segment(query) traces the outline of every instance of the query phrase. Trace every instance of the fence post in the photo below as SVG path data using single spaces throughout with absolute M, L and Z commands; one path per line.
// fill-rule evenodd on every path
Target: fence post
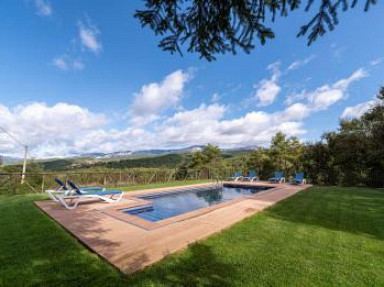
M 42 177 L 42 183 L 41 187 L 42 193 L 44 193 L 45 179 L 45 174 L 43 174 Z
M 12 192 L 15 196 L 16 194 L 16 186 L 17 176 L 16 178 L 13 174 L 12 177 L 13 178 L 12 181 L 13 182 L 12 187 Z

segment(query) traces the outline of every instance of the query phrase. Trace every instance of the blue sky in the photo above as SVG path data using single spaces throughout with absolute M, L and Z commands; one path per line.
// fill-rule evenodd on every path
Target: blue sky
M 137 19 L 132 16 L 135 10 L 143 8 L 143 1 L 123 0 L 108 1 L 2 0 L 0 5 L 0 125 L 31 147 L 31 155 L 38 157 L 58 156 L 96 151 L 107 152 L 156 148 L 180 147 L 211 142 L 225 147 L 253 145 L 267 142 L 274 133 L 280 130 L 305 140 L 318 140 L 323 132 L 337 128 L 340 118 L 357 116 L 371 105 L 375 94 L 383 83 L 384 38 L 380 36 L 384 21 L 382 15 L 383 4 L 379 3 L 367 13 L 362 12 L 362 5 L 340 16 L 340 25 L 308 48 L 305 38 L 295 38 L 300 26 L 308 20 L 311 13 L 296 12 L 284 19 L 279 18 L 271 25 L 277 37 L 262 47 L 257 43 L 254 51 L 248 55 L 240 51 L 237 55 L 221 55 L 212 63 L 199 59 L 196 54 L 172 55 L 157 48 L 158 38 L 148 29 L 141 27 Z M 18 154 L 23 150 L 4 135 L 0 133 L 0 154 Z

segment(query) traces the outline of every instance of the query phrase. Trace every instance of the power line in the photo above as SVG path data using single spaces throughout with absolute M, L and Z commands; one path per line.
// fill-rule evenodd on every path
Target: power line
M 0 127 L 0 130 L 4 133 L 6 134 L 16 142 L 24 147 L 27 145 L 24 144 L 19 140 L 11 134 L 4 129 L 5 128 Z
M 24 144 L 19 140 L 11 134 L 4 129 L 5 128 L 0 127 L 0 130 L 4 133 L 8 135 L 9 137 L 22 146 L 23 146 L 24 150 L 24 156 L 22 169 L 21 178 L 21 184 L 23 184 L 25 180 L 25 176 L 27 163 L 28 150 L 28 146 Z

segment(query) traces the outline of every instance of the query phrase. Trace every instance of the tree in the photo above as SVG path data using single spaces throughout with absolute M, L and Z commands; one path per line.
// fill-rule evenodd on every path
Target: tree
M 338 169 L 335 167 L 333 158 L 330 151 L 327 143 L 321 142 L 314 143 L 305 145 L 305 150 L 303 156 L 303 166 L 308 178 L 310 178 L 312 183 L 316 184 L 325 185 L 333 185 L 337 184 L 338 180 Z
M 272 143 L 269 152 L 270 158 L 274 161 L 276 169 L 282 170 L 286 173 L 300 170 L 302 166 L 302 160 L 304 146 L 300 142 L 298 138 L 294 137 L 287 137 L 284 133 L 278 132 L 272 139 Z
M 286 170 L 286 155 L 288 148 L 286 137 L 285 133 L 279 132 L 272 138 L 271 148 L 270 146 L 269 153 L 271 158 L 275 163 L 276 167 L 281 170 Z
M 204 169 L 208 171 L 209 175 L 209 176 L 216 175 L 220 174 L 223 167 L 222 162 L 222 154 L 220 149 L 216 146 L 209 144 L 204 148 L 204 150 L 203 151 L 199 151 L 194 153 L 191 160 L 190 167 L 199 171 L 203 170 Z
M 263 167 L 264 161 L 265 161 L 267 156 L 266 156 L 264 151 L 263 148 L 259 147 L 251 153 L 246 162 L 247 169 L 249 170 L 256 169 L 256 171 L 260 173 Z
M 210 162 L 212 162 L 218 160 L 221 156 L 221 151 L 219 147 L 217 146 L 211 145 L 213 144 L 208 144 L 204 149 L 202 153 L 207 157 L 207 161 Z
M 196 151 L 198 152 L 193 153 L 192 158 L 190 165 L 191 168 L 196 169 L 201 169 L 204 165 L 208 163 L 209 161 L 208 157 L 202 152 L 200 151 Z
M 353 186 L 362 184 L 367 186 L 378 187 L 382 187 L 384 183 L 384 91 L 382 87 L 377 96 L 377 102 L 373 107 L 358 118 L 340 121 L 340 128 L 336 131 L 323 134 L 323 141 L 314 144 L 310 144 L 305 147 L 304 166 L 313 183 L 328 184 L 339 184 Z
M 271 28 L 267 26 L 266 22 L 273 22 L 277 16 L 284 17 L 292 12 L 303 8 L 307 12 L 312 8 L 317 10 L 308 23 L 302 26 L 297 36 L 308 36 L 308 46 L 329 30 L 333 30 L 338 23 L 338 16 L 341 11 L 346 11 L 357 6 L 358 0 L 323 0 L 319 1 L 309 0 L 305 1 L 295 0 L 195 0 L 189 1 L 177 0 L 145 0 L 146 10 L 136 10 L 135 16 L 141 22 L 142 26 L 148 26 L 158 35 L 164 36 L 159 43 L 159 47 L 166 51 L 181 53 L 180 45 L 187 44 L 187 52 L 195 52 L 209 61 L 215 60 L 215 54 L 230 52 L 235 54 L 238 48 L 248 53 L 255 47 L 254 38 L 258 38 L 262 46 L 267 40 L 272 39 L 276 36 Z M 368 11 L 371 5 L 376 4 L 377 0 L 361 0 L 364 4 L 364 10 Z

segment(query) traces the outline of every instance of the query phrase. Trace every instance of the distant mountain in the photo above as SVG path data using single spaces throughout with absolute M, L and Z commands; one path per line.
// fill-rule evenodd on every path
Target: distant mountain
M 100 159 L 107 158 L 122 158 L 132 155 L 132 151 L 117 151 L 119 152 L 107 153 L 96 153 L 98 152 L 92 153 L 87 153 L 79 155 L 78 157 L 88 157 Z
M 23 158 L 14 157 L 6 156 L 1 156 L 0 154 L 0 156 L 2 159 L 4 164 L 9 164 L 13 163 L 22 162 L 23 160 Z
M 255 150 L 261 146 L 256 145 L 254 146 L 248 146 L 240 147 L 226 148 L 222 148 L 222 150 L 227 151 L 248 151 Z
M 100 159 L 115 158 L 124 158 L 129 157 L 133 155 L 145 155 L 149 156 L 154 155 L 179 154 L 191 153 L 192 152 L 201 151 L 205 146 L 201 145 L 194 145 L 196 146 L 185 147 L 187 148 L 173 149 L 152 149 L 148 150 L 126 151 L 121 151 L 110 153 L 97 153 L 99 152 L 91 153 L 87 153 L 78 155 L 78 157 L 88 157 Z
M 189 147 L 177 149 L 159 149 L 145 150 L 141 150 L 135 151 L 131 154 L 138 155 L 156 155 L 175 154 L 182 154 L 194 152 L 203 150 L 205 146 L 203 145 L 195 145 Z
M 111 153 L 106 153 L 98 152 L 78 154 L 74 156 L 62 157 L 56 159 L 86 158 L 95 159 L 126 159 L 131 158 L 134 156 L 155 156 L 171 154 L 186 154 L 201 151 L 205 148 L 205 145 L 195 145 L 183 148 L 167 149 L 151 149 L 147 150 L 127 151 L 119 151 Z M 246 147 L 226 148 L 221 148 L 225 152 L 239 152 L 253 150 L 259 146 L 244 146 Z M 15 157 L 3 156 L 3 161 L 5 164 L 9 164 L 18 162 L 22 162 L 23 158 Z M 36 161 L 40 159 L 35 158 Z M 47 160 L 42 158 L 41 158 L 41 160 Z M 53 161 L 56 158 L 52 158 Z

